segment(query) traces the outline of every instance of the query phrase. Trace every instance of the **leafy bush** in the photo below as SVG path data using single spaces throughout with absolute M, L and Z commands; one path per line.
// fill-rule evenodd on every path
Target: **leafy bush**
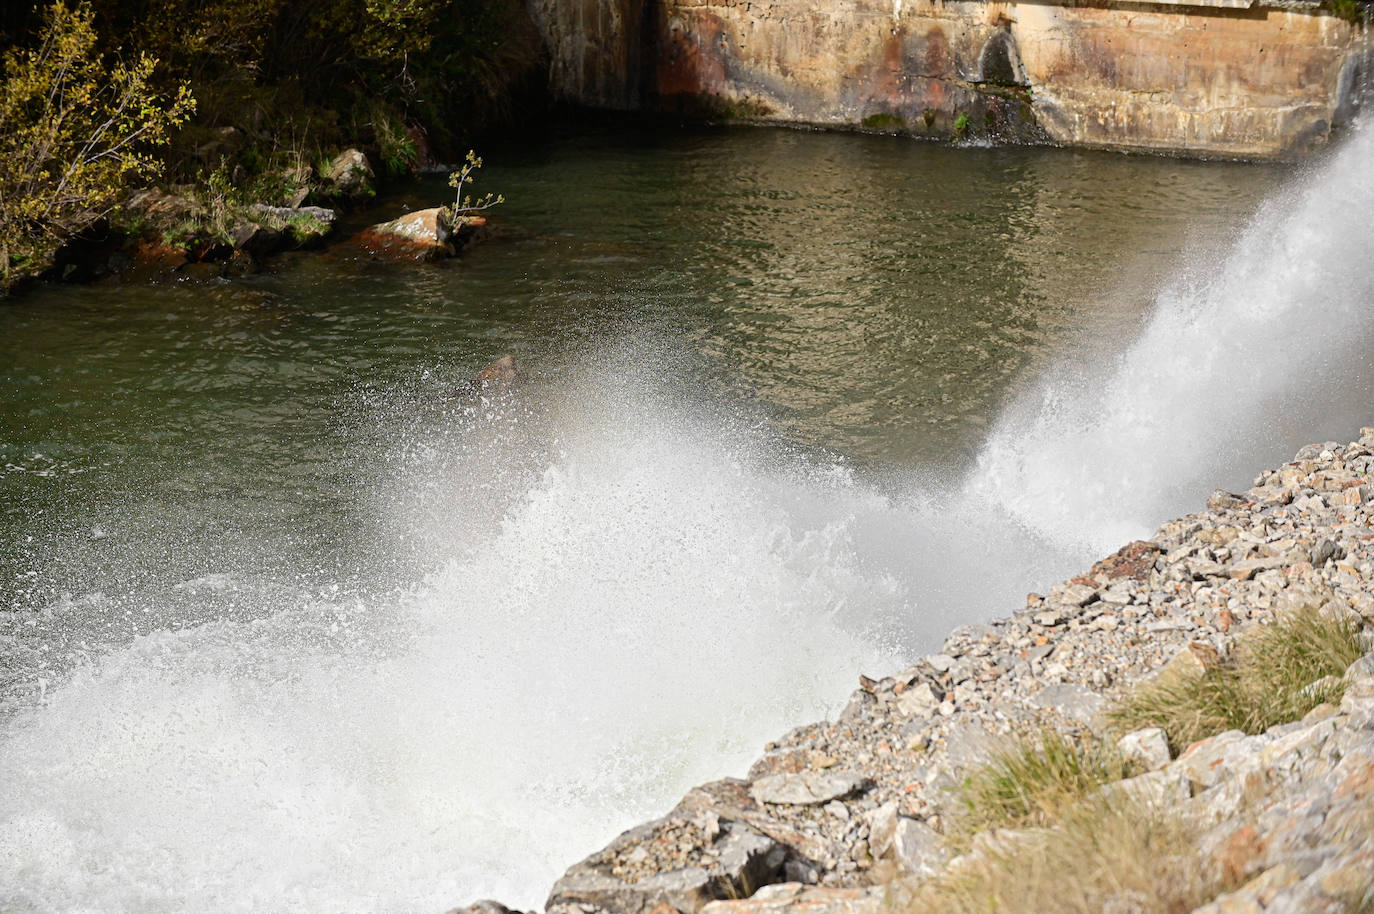
M 482 167 L 484 161 L 475 154 L 475 150 L 469 150 L 466 156 L 464 165 L 450 176 L 449 186 L 456 189 L 454 205 L 448 208 L 449 221 L 456 226 L 467 216 L 474 215 L 504 202 L 503 195 L 488 193 L 476 200 L 470 195 L 464 197 L 463 192 L 465 187 L 473 182 L 473 173 Z
M 1367 9 L 1367 5 L 1359 0 L 1327 0 L 1326 5 L 1336 16 L 1353 24 L 1363 23 Z
M 214 0 L 94 0 L 111 43 L 146 50 L 189 79 L 204 104 L 199 121 L 212 126 L 234 125 L 269 145 L 283 134 L 308 128 L 322 150 L 305 149 L 307 162 L 314 152 L 360 145 L 378 153 L 385 167 L 406 169 L 415 163 L 406 128 L 420 126 L 446 153 L 454 153 L 453 140 L 474 134 L 511 115 L 525 86 L 542 85 L 542 43 L 521 0 Z M 189 167 L 213 167 L 218 163 L 201 161 Z
M 46 9 L 45 22 L 37 48 L 6 53 L 0 95 L 0 289 L 7 288 L 17 275 L 40 272 L 58 245 L 108 213 L 130 183 L 157 175 L 162 164 L 152 151 L 167 144 L 173 130 L 191 115 L 195 103 L 185 83 L 166 96 L 153 88 L 152 79 L 157 60 L 144 54 L 130 64 L 117 60 L 107 64 L 98 51 L 91 7 L 85 2 L 71 8 L 59 0 Z

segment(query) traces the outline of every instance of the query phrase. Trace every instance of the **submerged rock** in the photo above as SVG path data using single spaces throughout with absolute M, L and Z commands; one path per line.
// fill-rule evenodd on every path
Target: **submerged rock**
M 508 396 L 526 376 L 512 355 L 505 355 L 496 359 L 474 375 L 471 379 L 460 382 L 453 396 L 443 398 L 442 402 L 467 399 L 477 396 Z
M 513 356 L 505 355 L 495 360 L 474 376 L 473 381 L 485 385 L 499 385 L 512 383 L 522 378 L 523 374 L 517 365 Z

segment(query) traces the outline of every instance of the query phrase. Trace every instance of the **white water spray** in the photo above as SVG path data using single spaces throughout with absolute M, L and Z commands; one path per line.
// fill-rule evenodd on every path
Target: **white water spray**
M 378 511 L 396 511 L 397 548 L 421 553 L 433 571 L 415 584 L 345 600 L 301 592 L 290 608 L 148 635 L 92 659 L 5 722 L 0 739 L 0 907 L 9 910 L 442 910 L 483 895 L 535 907 L 560 870 L 636 820 L 665 811 L 690 784 L 741 770 L 768 736 L 837 708 L 860 670 L 883 673 L 930 646 L 953 625 L 1013 609 L 1016 597 L 1198 501 L 1213 483 L 1253 472 L 1296 437 L 1340 436 L 1369 399 L 1368 348 L 1374 257 L 1363 215 L 1373 211 L 1374 138 L 1361 133 L 1321 173 L 1268 206 L 1224 263 L 1171 284 L 1141 338 L 1116 360 L 1055 376 L 1006 415 L 963 489 L 874 492 L 840 466 L 790 455 L 765 434 L 701 411 L 630 374 L 610 382 L 592 372 L 538 410 L 481 408 L 459 422 L 412 436 L 394 490 L 378 492 Z M 230 575 L 215 582 L 247 605 L 264 602 L 261 584 Z
M 535 907 L 563 867 L 636 819 L 664 811 L 690 785 L 746 766 L 765 735 L 825 714 L 860 670 L 888 668 L 898 661 L 875 644 L 873 611 L 902 602 L 900 586 L 862 571 L 850 531 L 857 513 L 883 506 L 832 466 L 782 465 L 747 435 L 726 442 L 677 412 L 590 381 L 548 415 L 494 407 L 421 443 L 383 505 L 411 504 L 409 529 L 439 564 L 422 583 L 382 597 L 340 602 L 302 596 L 297 608 L 246 623 L 219 622 L 146 636 L 79 669 L 60 689 L 10 722 L 0 754 L 0 897 L 6 910 L 441 910 L 481 894 Z M 492 483 L 512 476 L 528 480 L 523 490 L 492 493 Z M 253 583 L 240 581 L 240 600 L 256 600 Z
M 1141 336 L 1123 352 L 1059 370 L 1008 412 L 986 445 L 968 489 L 1006 507 L 1020 520 L 1060 543 L 1081 544 L 1099 553 L 1150 533 L 1163 519 L 1197 509 L 1206 493 L 1217 486 L 1246 487 L 1255 471 L 1288 458 L 1304 442 L 1345 438 L 1370 419 L 1374 399 L 1374 275 L 1374 130 L 1360 129 L 1322 166 L 1268 202 L 1220 262 L 1199 261 L 1165 287 Z

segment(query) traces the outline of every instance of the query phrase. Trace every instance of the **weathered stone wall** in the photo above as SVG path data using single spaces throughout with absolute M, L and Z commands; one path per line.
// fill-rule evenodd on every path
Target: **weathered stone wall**
M 1264 157 L 1299 154 L 1326 140 L 1333 123 L 1346 116 L 1364 42 L 1363 30 L 1308 3 L 1251 6 L 1252 0 L 1196 0 L 1192 5 L 1124 2 L 983 2 L 979 0 L 842 0 L 819 5 L 798 0 L 533 0 L 535 13 L 552 45 L 554 92 L 576 103 L 615 108 L 659 108 L 686 113 L 873 129 L 943 137 L 954 135 L 1225 156 Z
M 558 98 L 585 106 L 618 110 L 631 110 L 639 107 L 643 90 L 640 77 L 648 63 L 643 54 L 656 43 L 646 31 L 645 12 L 650 6 L 647 0 L 529 0 L 529 10 L 550 49 L 551 85 Z

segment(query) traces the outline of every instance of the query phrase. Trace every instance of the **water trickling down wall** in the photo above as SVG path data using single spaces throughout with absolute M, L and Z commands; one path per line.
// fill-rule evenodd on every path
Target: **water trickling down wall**
M 553 91 L 567 101 L 593 107 L 658 109 L 707 116 L 871 129 L 922 136 L 980 138 L 1221 156 L 1262 158 L 1303 154 L 1326 141 L 1332 128 L 1350 117 L 1364 50 L 1364 27 L 1337 17 L 1310 0 L 1192 0 L 1185 2 L 943 2 L 939 0 L 849 0 L 819 5 L 803 0 L 532 0 L 532 9 L 551 47 Z

